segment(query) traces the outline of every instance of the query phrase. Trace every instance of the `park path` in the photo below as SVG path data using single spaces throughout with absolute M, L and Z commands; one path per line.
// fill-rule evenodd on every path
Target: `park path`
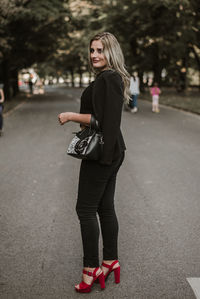
M 57 121 L 57 114 L 63 111 L 79 111 L 80 89 L 49 87 L 45 95 L 35 96 L 5 117 L 5 134 L 0 140 L 0 299 L 48 299 L 81 298 L 81 294 L 74 293 L 73 285 L 79 281 L 82 261 L 82 247 L 80 238 L 79 225 L 75 211 L 78 174 L 80 161 L 66 156 L 66 147 L 72 136 L 71 132 L 78 130 L 78 125 L 73 123 L 61 127 Z M 105 291 L 101 292 L 97 284 L 87 298 L 142 299 L 194 299 L 195 297 L 186 279 L 200 276 L 199 256 L 200 240 L 199 236 L 200 226 L 200 179 L 200 117 L 195 115 L 172 109 L 161 107 L 161 114 L 152 114 L 150 102 L 139 101 L 139 112 L 134 114 L 124 111 L 122 125 L 127 147 L 126 159 L 119 173 L 116 194 L 116 207 L 120 224 L 119 249 L 122 272 L 120 285 L 114 285 L 111 276 L 107 283 Z

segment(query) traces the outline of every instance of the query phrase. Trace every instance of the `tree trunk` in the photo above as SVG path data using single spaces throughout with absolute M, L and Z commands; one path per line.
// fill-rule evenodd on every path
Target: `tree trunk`
M 71 82 L 73 88 L 75 86 L 74 81 L 74 71 L 72 67 L 70 70 L 71 78 Z
M 159 60 L 155 60 L 153 67 L 153 71 L 154 75 L 153 80 L 154 84 L 156 81 L 160 87 L 162 82 L 161 77 L 162 69 L 161 62 Z
M 188 66 L 189 53 L 188 49 L 186 49 L 186 53 L 184 59 L 183 57 L 182 69 L 180 75 L 181 86 L 181 90 L 184 91 L 187 89 L 188 85 L 188 80 L 187 76 Z
M 162 66 L 161 62 L 159 58 L 159 45 L 157 44 L 154 45 L 153 54 L 154 52 L 153 59 L 153 70 L 154 76 L 153 80 L 154 84 L 156 81 L 160 87 L 161 83 L 161 78 Z
M 139 89 L 140 87 L 140 92 L 144 93 L 145 91 L 145 87 L 143 81 L 143 71 L 138 71 L 139 83 L 140 81 Z
M 13 96 L 15 96 L 19 93 L 18 78 L 18 71 L 16 68 L 14 71 L 13 69 L 12 76 L 12 82 Z
M 155 66 L 153 71 L 154 73 L 154 78 L 153 79 L 154 83 L 157 82 L 160 87 L 161 85 L 161 74 L 162 70 L 160 66 L 158 65 L 159 66 Z
M 3 86 L 5 98 L 5 100 L 10 100 L 11 98 L 11 93 L 10 76 L 10 70 L 9 61 L 8 59 L 4 59 L 2 63 L 2 69 L 3 81 L 3 85 L 5 86 Z
M 79 69 L 79 87 L 82 87 L 82 76 L 83 74 L 81 69 Z

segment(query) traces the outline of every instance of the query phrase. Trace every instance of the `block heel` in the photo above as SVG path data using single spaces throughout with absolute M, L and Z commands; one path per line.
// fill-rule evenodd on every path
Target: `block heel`
M 117 284 L 120 283 L 120 268 L 119 261 L 117 260 L 115 261 L 110 265 L 107 264 L 103 262 L 102 265 L 104 267 L 108 269 L 109 270 L 105 273 L 107 274 L 104 274 L 105 280 L 107 279 L 111 272 L 114 272 L 115 279 L 115 283 Z

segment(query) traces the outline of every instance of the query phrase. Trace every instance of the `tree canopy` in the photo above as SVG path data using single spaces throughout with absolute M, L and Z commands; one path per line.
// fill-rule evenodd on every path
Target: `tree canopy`
M 1 0 L 0 27 L 1 38 L 0 39 L 0 59 L 3 81 L 5 85 L 5 92 L 7 97 L 9 97 L 10 78 L 14 78 L 18 71 L 19 70 L 25 67 L 30 67 L 33 63 L 47 60 L 50 55 L 55 52 L 59 44 L 59 40 L 64 38 L 67 34 L 68 30 L 66 19 L 69 13 L 67 6 L 67 1 L 63 0 L 43 0 L 42 2 L 26 0 Z
M 187 75 L 190 68 L 200 71 L 200 3 L 195 0 L 146 0 L 61 0 L 45 0 L 41 1 L 21 0 L 0 0 L 1 7 L 0 18 L 0 53 L 1 75 L 6 91 L 9 97 L 9 90 L 10 78 L 16 78 L 17 72 L 24 67 L 28 67 L 35 63 L 45 63 L 50 65 L 60 73 L 70 73 L 72 77 L 76 73 L 82 74 L 87 68 L 87 52 L 88 42 L 93 35 L 101 31 L 109 31 L 117 37 L 122 47 L 125 56 L 126 64 L 130 72 L 136 69 L 142 79 L 144 72 L 153 72 L 154 79 L 162 84 L 162 73 L 164 69 L 167 76 L 165 82 L 171 84 L 178 84 L 183 90 L 188 84 Z
M 165 83 L 170 84 L 176 84 L 178 88 L 182 89 L 186 88 L 188 84 L 187 75 L 189 67 L 200 71 L 200 61 L 199 57 L 200 51 L 200 5 L 197 1 L 184 0 L 180 2 L 179 0 L 115 0 L 92 0 L 78 1 L 69 1 L 70 6 L 71 16 L 70 22 L 71 30 L 70 48 L 66 39 L 62 46 L 66 51 L 67 55 L 63 55 L 63 61 L 66 68 L 72 68 L 76 71 L 80 67 L 80 63 L 83 67 L 87 64 L 84 57 L 88 57 L 86 51 L 89 39 L 95 34 L 101 31 L 108 31 L 114 34 L 120 42 L 125 56 L 126 64 L 130 72 L 137 70 L 142 80 L 144 72 L 153 72 L 154 80 L 162 84 L 162 71 L 166 73 Z

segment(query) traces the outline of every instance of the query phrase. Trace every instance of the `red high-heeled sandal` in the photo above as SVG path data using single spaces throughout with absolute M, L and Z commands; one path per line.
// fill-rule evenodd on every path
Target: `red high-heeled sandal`
M 115 281 L 116 284 L 120 283 L 120 265 L 115 268 L 113 267 L 118 263 L 120 262 L 117 260 L 115 261 L 110 265 L 106 264 L 107 263 L 102 263 L 102 266 L 109 269 L 107 273 L 104 275 L 105 279 L 106 280 L 111 272 L 114 271 Z
M 98 275 L 96 273 L 100 268 L 98 267 L 96 268 L 95 268 L 93 272 L 91 271 L 87 271 L 83 269 L 83 274 L 94 277 L 91 284 L 88 284 L 83 281 L 79 284 L 79 288 L 75 287 L 75 290 L 78 292 L 83 293 L 87 293 L 91 292 L 91 288 L 94 282 L 98 280 L 99 280 L 99 282 L 102 290 L 103 289 L 105 288 L 105 280 L 104 275 L 102 269 Z

